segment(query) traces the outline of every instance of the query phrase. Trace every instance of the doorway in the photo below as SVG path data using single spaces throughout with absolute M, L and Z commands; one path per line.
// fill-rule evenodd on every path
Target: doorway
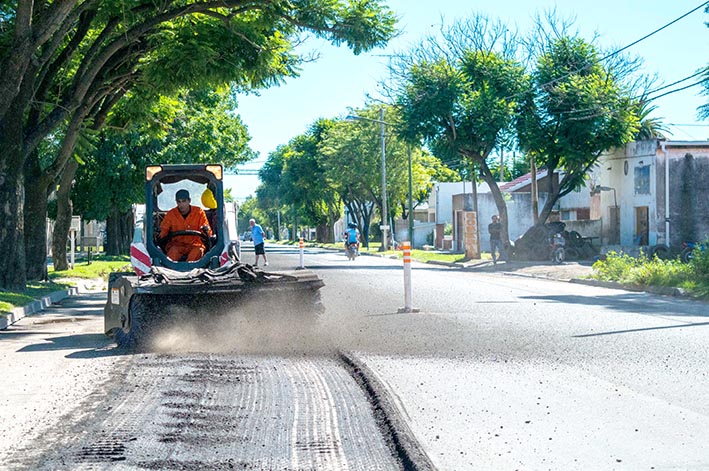
M 649 243 L 649 208 L 646 206 L 635 208 L 635 245 L 642 246 L 647 246 Z

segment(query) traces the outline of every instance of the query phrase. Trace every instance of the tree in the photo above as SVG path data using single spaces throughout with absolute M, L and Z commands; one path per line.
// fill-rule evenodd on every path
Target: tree
M 286 206 L 282 199 L 281 184 L 283 171 L 285 164 L 285 155 L 287 151 L 285 145 L 281 145 L 275 151 L 271 153 L 259 172 L 259 177 L 262 183 L 259 186 L 256 191 L 257 198 L 254 203 L 265 217 L 269 214 L 277 213 L 287 214 Z
M 518 95 L 527 87 L 527 79 L 522 65 L 514 59 L 515 36 L 501 23 L 494 23 L 482 16 L 476 16 L 470 20 L 457 23 L 444 33 L 443 39 L 429 38 L 398 65 L 397 75 L 400 81 L 395 98 L 405 127 L 404 133 L 411 139 L 422 137 L 435 152 L 457 158 L 463 166 L 477 171 L 490 188 L 503 223 L 503 241 L 507 236 L 507 211 L 506 204 L 487 159 L 511 127 L 515 115 Z
M 394 16 L 377 0 L 364 0 L 356 3 L 334 0 L 273 1 L 259 0 L 245 2 L 241 0 L 166 2 L 156 5 L 153 1 L 138 0 L 127 6 L 124 1 L 70 0 L 39 4 L 33 0 L 19 0 L 11 4 L 3 4 L 0 19 L 0 147 L 0 201 L 5 209 L 0 226 L 0 242 L 7 252 L 0 266 L 0 288 L 23 288 L 26 280 L 26 258 L 24 248 L 24 192 L 26 164 L 42 140 L 63 128 L 61 148 L 49 166 L 33 165 L 40 173 L 32 178 L 42 178 L 36 193 L 46 194 L 67 167 L 79 135 L 87 120 L 100 123 L 125 92 L 141 80 L 166 92 L 169 88 L 231 82 L 244 89 L 268 86 L 289 75 L 296 75 L 300 59 L 292 50 L 301 33 L 308 32 L 337 44 L 347 44 L 356 54 L 385 43 L 394 33 Z M 177 61 L 176 56 L 190 61 Z
M 630 90 L 623 80 L 629 72 L 629 64 L 621 61 L 601 63 L 597 48 L 580 38 L 564 36 L 551 40 L 538 59 L 532 77 L 533 85 L 525 97 L 518 121 L 518 137 L 521 148 L 532 154 L 540 166 L 545 166 L 550 176 L 559 169 L 564 172 L 558 185 L 553 185 L 548 198 L 539 216 L 539 225 L 545 222 L 559 198 L 580 187 L 589 171 L 596 163 L 602 152 L 630 141 L 638 128 L 638 118 Z
M 354 114 L 362 118 L 353 122 L 338 121 L 329 129 L 320 146 L 326 178 L 330 185 L 340 196 L 348 211 L 356 221 L 363 236 L 363 243 L 368 247 L 369 229 L 375 205 L 379 207 L 379 212 L 383 222 L 398 214 L 408 217 L 408 150 L 412 150 L 412 169 L 414 193 L 416 200 L 423 199 L 431 187 L 432 176 L 436 174 L 450 176 L 437 159 L 401 138 L 400 127 L 401 120 L 393 107 L 385 106 L 385 144 L 388 214 L 382 214 L 382 176 L 381 127 L 378 106 L 371 106 L 361 110 L 355 110 Z
M 107 220 L 107 254 L 127 253 L 132 237 L 132 204 L 144 200 L 144 168 L 149 164 L 211 163 L 218 162 L 230 169 L 255 157 L 248 145 L 249 135 L 240 118 L 231 111 L 236 105 L 227 88 L 218 90 L 182 90 L 175 98 L 159 97 L 153 114 L 145 117 L 147 121 L 133 119 L 134 100 L 140 100 L 140 96 L 132 97 L 117 109 L 113 127 L 102 132 L 99 146 L 79 169 L 72 198 L 75 204 L 75 212 L 86 219 Z M 55 257 L 60 248 L 54 245 Z M 159 131 L 152 128 L 159 122 Z M 59 244 L 66 239 L 58 237 Z
M 635 101 L 636 111 L 639 121 L 639 126 L 633 137 L 633 140 L 637 140 L 664 139 L 664 133 L 668 132 L 668 128 L 663 124 L 661 118 L 653 117 L 649 116 L 657 109 L 657 105 L 651 105 L 651 102 L 644 96 Z
M 237 230 L 240 232 L 250 230 L 249 220 L 253 218 L 257 221 L 262 222 L 266 220 L 265 214 L 260 210 L 257 198 L 250 196 L 239 206 L 239 211 L 237 225 Z
M 283 171 L 281 193 L 284 203 L 297 210 L 303 224 L 316 227 L 316 237 L 319 242 L 334 242 L 334 223 L 340 217 L 342 205 L 336 192 L 330 185 L 325 175 L 323 159 L 319 151 L 319 147 L 324 137 L 333 124 L 331 120 L 320 119 L 311 125 L 307 132 L 292 139 L 284 149 L 285 153 L 284 157 L 285 165 Z

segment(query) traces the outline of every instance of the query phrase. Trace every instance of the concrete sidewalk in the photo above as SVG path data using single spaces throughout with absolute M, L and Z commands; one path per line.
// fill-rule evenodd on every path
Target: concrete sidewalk
M 6 329 L 9 326 L 17 322 L 28 315 L 35 314 L 44 310 L 48 307 L 65 299 L 70 296 L 74 296 L 80 293 L 87 293 L 107 290 L 107 283 L 99 278 L 95 280 L 74 278 L 69 280 L 77 284 L 77 286 L 54 292 L 40 298 L 24 306 L 14 308 L 10 313 L 0 317 L 0 330 Z
M 0 330 L 5 329 L 9 326 L 15 323 L 26 316 L 40 312 L 53 304 L 65 299 L 70 296 L 78 294 L 79 290 L 78 287 L 73 287 L 65 290 L 57 291 L 49 294 L 24 306 L 14 308 L 11 312 L 1 317 L 0 318 Z

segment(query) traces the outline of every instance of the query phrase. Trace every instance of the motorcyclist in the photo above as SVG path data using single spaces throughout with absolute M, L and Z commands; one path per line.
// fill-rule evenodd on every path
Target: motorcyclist
M 350 222 L 347 229 L 344 234 L 345 242 L 345 248 L 348 249 L 350 245 L 354 244 L 355 245 L 354 249 L 357 253 L 360 241 L 360 233 L 355 222 Z

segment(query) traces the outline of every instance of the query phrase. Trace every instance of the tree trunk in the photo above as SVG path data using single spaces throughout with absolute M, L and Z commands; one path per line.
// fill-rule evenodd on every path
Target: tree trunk
M 104 245 L 104 249 L 107 255 L 117 256 L 130 254 L 130 244 L 132 240 L 134 227 L 133 220 L 133 215 L 132 211 L 122 212 L 117 209 L 113 209 L 107 218 L 106 222 L 107 240 Z
M 533 224 L 536 226 L 538 223 L 539 216 L 538 205 L 538 196 L 537 177 L 537 173 L 536 164 L 534 159 L 534 155 L 530 153 L 530 161 L 531 183 L 532 214 L 533 218 Z
M 481 256 L 480 235 L 480 224 L 479 209 L 478 200 L 477 183 L 477 179 L 474 165 L 471 165 L 471 183 L 473 199 L 473 206 L 475 215 L 476 227 L 476 244 L 475 251 L 476 252 L 478 260 Z
M 317 226 L 316 227 L 316 239 L 318 243 L 327 243 L 328 241 L 328 236 L 329 232 L 330 232 L 327 224 L 321 224 Z
M 506 203 L 497 183 L 485 161 L 482 161 L 481 168 L 481 174 L 483 179 L 488 185 L 496 205 L 502 228 L 501 238 L 507 247 L 509 241 L 508 222 L 508 215 Z
M 71 224 L 72 214 L 71 189 L 73 180 L 78 167 L 78 163 L 75 159 L 71 159 L 67 164 L 59 183 L 59 188 L 57 192 L 57 217 L 53 233 L 53 239 L 52 248 L 54 267 L 55 271 L 61 271 L 69 269 L 66 248 Z
M 48 185 L 43 182 L 42 174 L 36 155 L 32 155 L 28 161 L 25 171 L 25 186 L 33 189 L 25 195 L 25 207 L 24 214 L 26 271 L 28 280 L 46 280 L 48 276 L 47 267 L 47 194 Z
M 23 110 L 18 104 L 19 98 L 0 122 L 0 243 L 3 255 L 0 259 L 0 288 L 18 290 L 23 290 L 26 286 L 26 266 L 24 240 L 24 186 L 23 131 L 22 127 L 23 119 Z

